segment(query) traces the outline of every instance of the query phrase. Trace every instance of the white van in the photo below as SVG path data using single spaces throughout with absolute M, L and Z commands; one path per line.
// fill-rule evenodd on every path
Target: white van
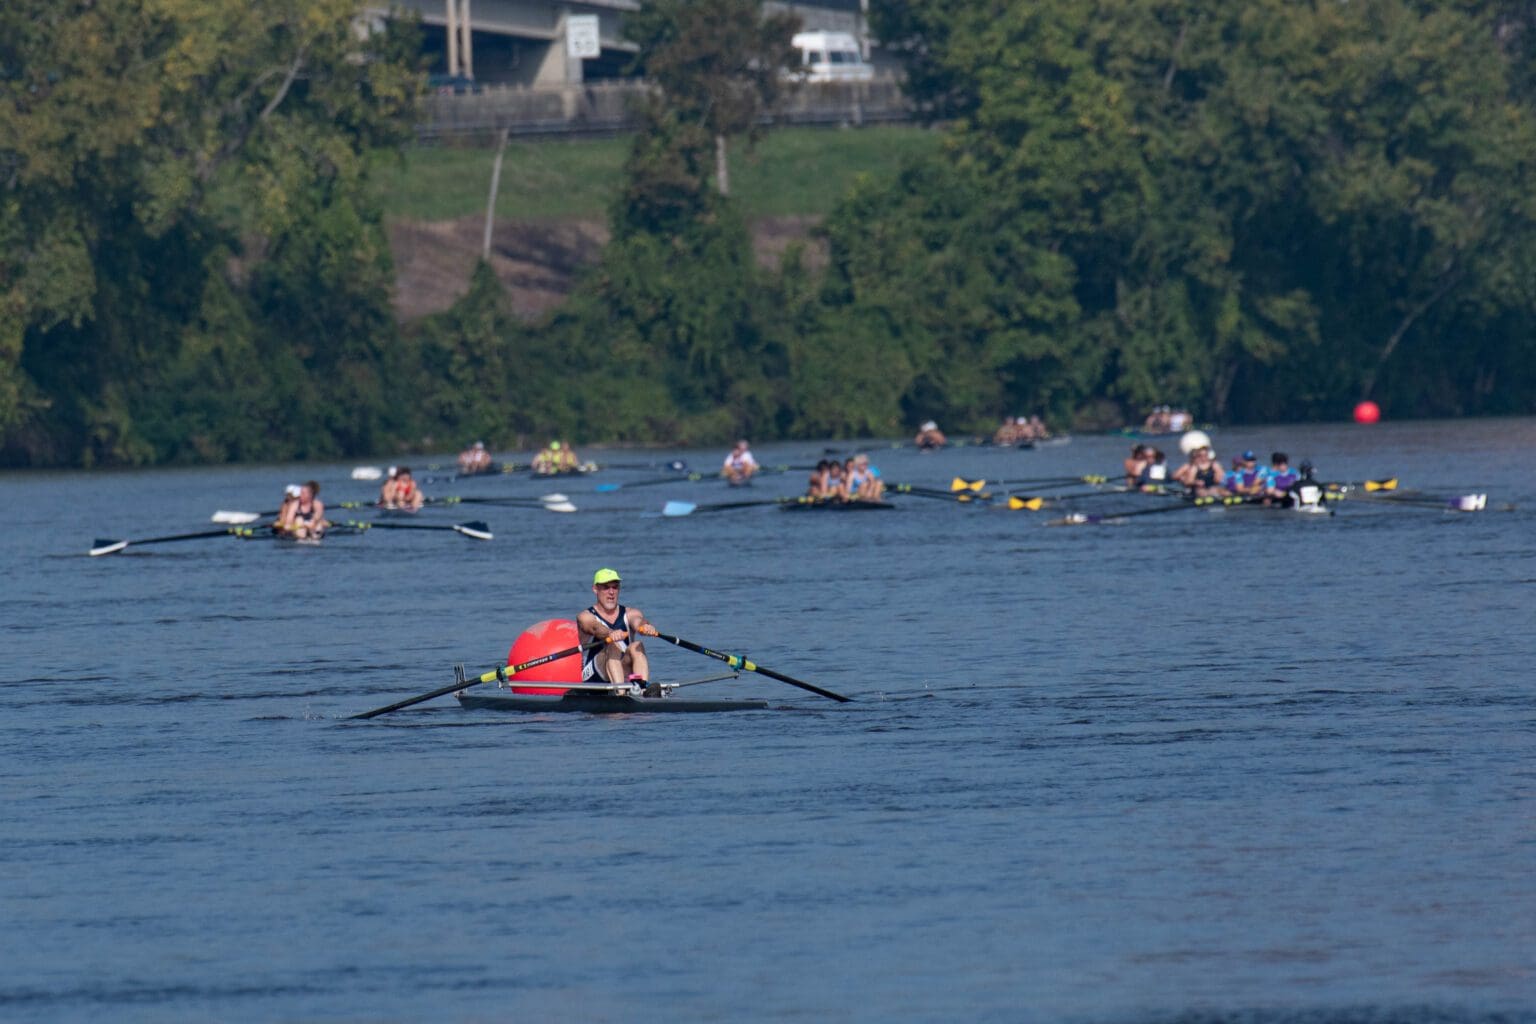
M 857 39 L 849 33 L 819 31 L 796 34 L 791 41 L 798 53 L 796 72 L 803 80 L 811 82 L 853 81 L 870 81 L 873 77 L 873 67 L 864 61 Z

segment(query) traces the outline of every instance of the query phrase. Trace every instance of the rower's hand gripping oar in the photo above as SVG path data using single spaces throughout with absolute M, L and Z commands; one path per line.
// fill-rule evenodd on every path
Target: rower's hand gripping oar
M 368 719 L 413 705 L 476 685 L 497 681 L 506 682 L 518 673 L 534 667 L 572 656 L 602 645 L 604 641 L 597 641 L 583 646 L 579 645 L 546 655 L 515 666 L 500 666 L 473 679 L 457 678 L 454 683 L 414 697 L 349 717 L 350 720 Z
M 776 680 L 805 690 L 838 702 L 852 702 L 852 699 L 760 666 L 740 656 L 719 652 L 678 637 L 662 633 L 643 630 L 643 635 L 648 635 L 682 648 L 722 661 L 734 668 L 763 675 Z

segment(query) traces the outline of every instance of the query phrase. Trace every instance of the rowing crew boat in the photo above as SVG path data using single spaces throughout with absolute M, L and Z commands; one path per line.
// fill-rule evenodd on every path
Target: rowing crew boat
M 676 697 L 673 692 L 681 685 L 692 685 L 736 678 L 736 672 L 683 684 L 659 684 L 660 696 L 645 696 L 635 687 L 624 684 L 571 684 L 562 692 L 498 692 L 487 694 L 469 693 L 466 687 L 454 694 L 465 709 L 523 712 L 569 712 L 599 714 L 718 712 L 768 709 L 768 703 L 760 699 L 709 699 Z M 455 666 L 456 677 L 462 678 L 462 666 Z
M 781 506 L 783 512 L 808 512 L 812 511 L 839 512 L 894 510 L 895 506 L 886 502 L 861 499 L 840 500 L 804 497 L 797 499 L 789 499 L 794 503 L 786 503 Z

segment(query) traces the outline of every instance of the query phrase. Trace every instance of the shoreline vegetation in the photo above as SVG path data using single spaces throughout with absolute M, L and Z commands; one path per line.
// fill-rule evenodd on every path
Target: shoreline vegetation
M 238 10 L 165 9 L 135 20 L 104 4 L 62 10 L 44 0 L 19 0 L 0 9 L 16 72 L 0 83 L 0 396 L 0 466 L 112 466 L 328 459 L 557 435 L 585 444 L 703 445 L 731 440 L 905 435 L 928 418 L 958 433 L 988 433 L 1002 415 L 1038 414 L 1059 431 L 1136 425 L 1154 405 L 1178 404 L 1204 423 L 1335 419 L 1367 397 L 1392 418 L 1527 414 L 1536 409 L 1536 196 L 1527 185 L 1536 154 L 1536 16 L 1518 4 L 1431 7 L 1402 0 L 1301 9 L 1283 0 L 1158 4 L 1045 0 L 1015 10 L 964 1 L 890 0 L 871 12 L 873 33 L 906 58 L 911 98 L 938 127 L 762 130 L 763 115 L 778 99 L 793 25 L 755 0 L 653 0 L 625 19 L 641 72 L 659 86 L 630 138 L 507 146 L 489 260 L 479 259 L 492 152 L 413 146 L 423 76 L 417 27 L 395 19 L 361 40 L 351 31 L 357 0 L 276 0 L 255 20 Z

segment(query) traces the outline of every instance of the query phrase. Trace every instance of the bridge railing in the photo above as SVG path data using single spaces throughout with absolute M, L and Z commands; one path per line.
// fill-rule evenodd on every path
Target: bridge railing
M 621 133 L 636 127 L 635 106 L 649 87 L 643 82 L 629 80 L 554 87 L 506 86 L 476 86 L 476 91 L 457 94 L 433 94 L 425 98 L 425 117 L 416 131 L 421 142 L 475 143 L 493 141 L 505 128 L 511 137 L 607 135 Z M 878 78 L 869 82 L 801 83 L 790 89 L 768 123 L 794 125 L 853 125 L 911 120 L 912 108 L 895 78 Z

